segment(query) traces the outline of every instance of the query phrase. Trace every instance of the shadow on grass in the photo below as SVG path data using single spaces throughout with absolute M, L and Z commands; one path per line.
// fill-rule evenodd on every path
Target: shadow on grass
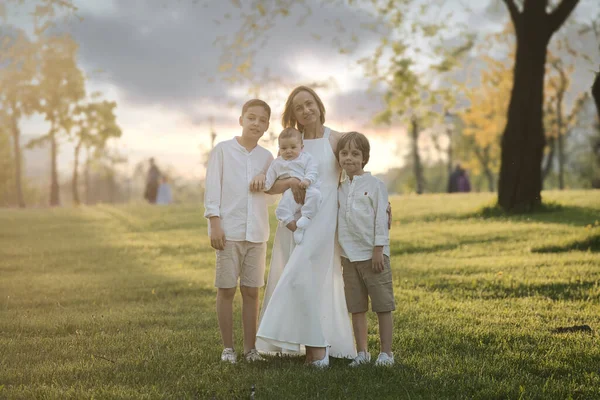
M 418 246 L 411 242 L 403 242 L 396 240 L 392 240 L 390 243 L 390 251 L 392 256 L 423 253 L 435 253 L 441 251 L 448 251 L 458 249 L 462 246 L 474 244 L 508 242 L 512 240 L 511 237 L 498 235 L 498 236 L 473 239 L 467 239 L 459 240 L 455 238 L 449 238 L 447 239 L 453 242 L 448 242 L 426 246 Z
M 531 252 L 538 253 L 557 253 L 573 251 L 581 251 L 600 252 L 600 233 L 597 233 L 586 238 L 578 240 L 574 240 L 565 244 L 561 244 L 549 245 L 532 248 Z
M 588 280 L 576 282 L 546 283 L 537 284 L 517 283 L 510 281 L 496 280 L 498 281 L 486 281 L 480 280 L 469 282 L 459 282 L 451 280 L 425 285 L 426 289 L 432 291 L 440 291 L 448 293 L 454 297 L 492 299 L 521 298 L 541 296 L 554 300 L 559 300 L 580 301 L 584 300 L 597 299 L 600 293 L 600 283 L 596 280 Z
M 575 226 L 579 226 L 594 225 L 596 221 L 600 220 L 600 209 L 595 208 L 564 205 L 554 202 L 546 202 L 535 212 L 524 214 L 507 214 L 496 205 L 490 206 L 485 206 L 468 215 L 470 217 L 477 217 L 485 219 L 494 219 L 529 222 L 536 222 L 558 224 L 565 224 Z

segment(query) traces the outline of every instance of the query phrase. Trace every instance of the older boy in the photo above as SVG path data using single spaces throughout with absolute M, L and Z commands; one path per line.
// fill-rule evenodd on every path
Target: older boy
M 266 243 L 269 237 L 269 222 L 267 206 L 267 195 L 261 191 L 250 191 L 251 187 L 264 185 L 264 176 L 273 158 L 270 152 L 256 143 L 268 128 L 271 111 L 267 103 L 261 100 L 253 99 L 244 104 L 239 121 L 242 131 L 241 135 L 217 144 L 211 153 L 207 169 L 205 196 L 205 217 L 209 219 L 209 234 L 212 246 L 216 251 L 216 259 L 217 315 L 224 348 L 221 357 L 222 361 L 235 363 L 237 358 L 233 345 L 233 301 L 239 279 L 240 290 L 242 295 L 242 314 L 244 337 L 244 353 L 247 361 L 263 360 L 255 348 L 259 302 L 258 291 L 264 284 L 266 253 Z

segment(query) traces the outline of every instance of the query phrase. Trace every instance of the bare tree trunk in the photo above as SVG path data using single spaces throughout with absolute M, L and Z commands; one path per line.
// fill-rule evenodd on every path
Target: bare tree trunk
M 86 152 L 86 160 L 84 168 L 84 183 L 85 203 L 90 205 L 90 160 L 89 147 Z
M 56 134 L 53 128 L 50 133 L 49 138 L 51 146 L 51 175 L 50 198 L 50 206 L 60 206 L 60 190 L 58 181 L 57 162 L 57 155 L 58 151 L 56 139 Z
M 13 145 L 15 168 L 15 187 L 17 198 L 17 203 L 20 208 L 25 208 L 25 204 L 22 187 L 22 155 L 20 141 L 20 131 L 18 126 L 18 122 L 14 113 L 13 114 L 11 120 L 11 126 L 13 141 Z
M 547 10 L 548 0 L 526 0 L 523 4 L 523 10 L 519 11 L 514 0 L 504 0 L 509 10 L 516 33 L 517 43 L 513 85 L 508 113 L 507 124 L 503 133 L 501 151 L 501 163 L 498 198 L 498 203 L 505 211 L 518 212 L 530 212 L 541 204 L 542 173 L 541 168 L 545 138 L 543 124 L 544 82 L 547 46 L 553 33 L 561 26 L 580 0 L 562 0 L 550 14 Z
M 412 147 L 413 157 L 414 171 L 416 182 L 416 193 L 421 195 L 424 191 L 424 183 L 423 170 L 420 158 L 418 146 L 419 131 L 419 127 L 417 119 L 414 116 L 411 120 L 411 125 Z
M 82 144 L 82 140 L 80 139 L 75 148 L 74 153 L 74 162 L 72 182 L 73 201 L 75 205 L 79 205 L 81 203 L 79 193 L 78 176 L 79 156 Z
M 597 72 L 592 88 L 592 95 L 596 104 L 597 114 L 600 121 L 600 71 L 598 74 Z
M 554 159 L 556 144 L 556 138 L 552 137 L 553 138 L 550 138 L 549 148 L 549 152 L 547 156 L 546 157 L 544 165 L 542 171 L 542 180 L 544 183 L 552 167 Z

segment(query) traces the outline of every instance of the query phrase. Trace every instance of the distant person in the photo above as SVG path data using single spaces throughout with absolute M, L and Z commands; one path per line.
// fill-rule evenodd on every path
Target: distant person
M 146 181 L 145 198 L 149 203 L 154 204 L 156 203 L 161 173 L 155 163 L 154 158 L 150 158 L 149 162 L 151 167 L 149 168 Z
M 217 290 L 216 304 L 218 322 L 224 348 L 220 357 L 223 362 L 236 363 L 237 357 L 234 347 L 233 330 L 233 300 L 239 283 L 242 300 L 243 343 L 245 360 L 250 362 L 264 360 L 257 351 L 255 346 L 258 321 L 259 297 L 259 288 L 263 286 L 266 264 L 267 242 L 270 234 L 268 208 L 268 196 L 260 189 L 264 188 L 265 176 L 274 156 L 257 142 L 268 128 L 271 111 L 270 107 L 262 100 L 254 99 L 244 103 L 239 121 L 242 128 L 241 135 L 220 143 L 211 151 L 206 174 L 205 203 L 205 216 L 209 221 L 208 231 L 211 245 L 216 251 L 215 286 Z
M 447 192 L 450 193 L 455 193 L 459 192 L 459 176 L 461 175 L 461 171 L 464 171 L 459 163 L 457 163 L 454 170 L 452 172 L 449 177 L 448 183 L 448 187 Z
M 163 205 L 167 205 L 172 203 L 172 194 L 171 187 L 166 176 L 161 177 L 161 183 L 158 189 L 158 192 L 156 200 L 156 204 Z
M 471 187 L 469 179 L 465 169 L 460 169 L 457 179 L 457 182 L 458 192 L 466 193 L 471 191 Z

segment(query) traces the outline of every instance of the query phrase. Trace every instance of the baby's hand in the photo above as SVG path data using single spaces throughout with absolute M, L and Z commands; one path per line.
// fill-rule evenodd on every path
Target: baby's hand
M 257 192 L 264 191 L 265 187 L 266 178 L 265 174 L 261 173 L 253 178 L 249 186 L 250 191 L 253 192 Z
M 310 186 L 311 182 L 309 180 L 305 179 L 300 182 L 300 186 L 302 189 L 306 189 Z

